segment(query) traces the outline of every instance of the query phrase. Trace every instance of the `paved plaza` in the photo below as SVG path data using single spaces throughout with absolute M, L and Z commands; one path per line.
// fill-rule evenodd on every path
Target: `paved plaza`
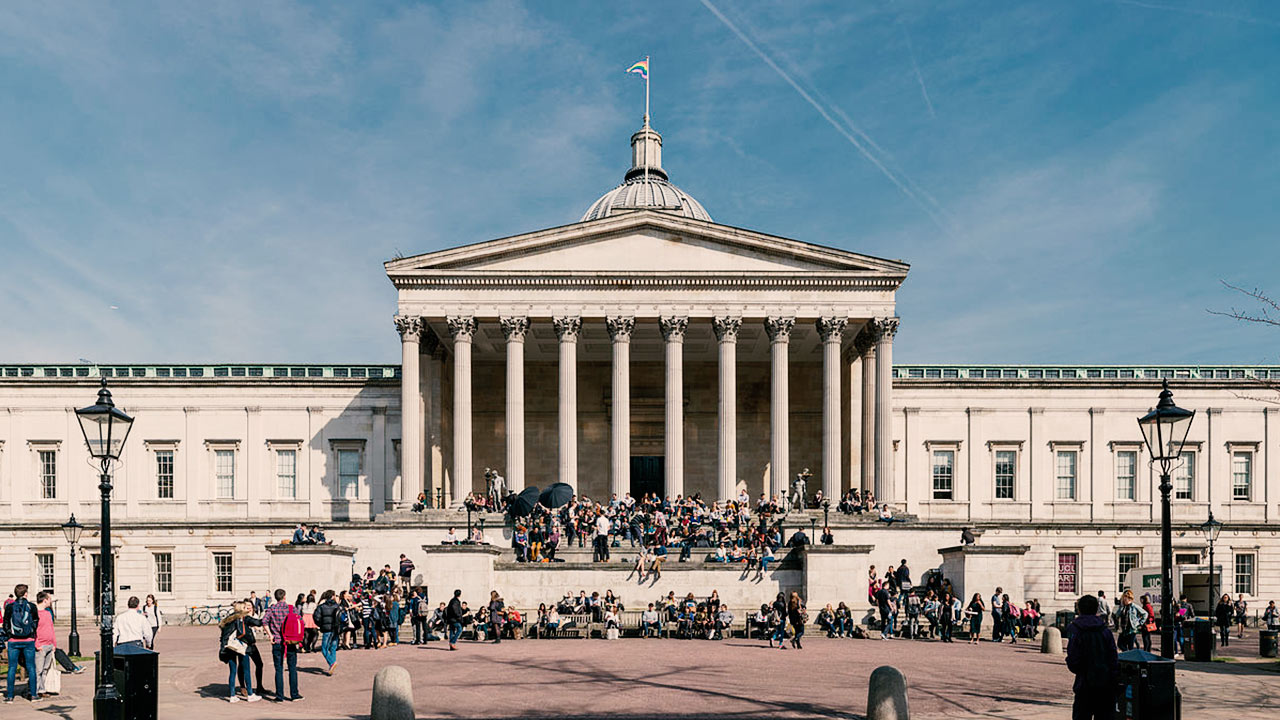
M 1037 645 L 947 644 L 929 642 L 808 638 L 803 651 L 767 649 L 761 641 L 603 640 L 506 641 L 498 645 L 464 642 L 451 654 L 442 643 L 340 653 L 336 676 L 325 677 L 319 655 L 302 655 L 300 681 L 304 700 L 296 704 L 226 702 L 226 668 L 216 660 L 217 636 L 213 627 L 165 628 L 157 645 L 161 653 L 160 718 L 180 718 L 196 711 L 202 720 L 226 718 L 360 718 L 368 716 L 373 675 L 381 666 L 397 664 L 408 668 L 414 679 L 414 692 L 419 718 L 611 717 L 629 720 L 652 717 L 783 718 L 860 718 L 865 710 L 868 677 L 875 667 L 889 663 L 907 675 L 912 718 L 1016 718 L 1054 720 L 1069 718 L 1071 676 L 1062 657 L 1040 655 Z M 1230 647 L 1238 662 L 1178 664 L 1186 718 L 1274 718 L 1280 716 L 1280 666 L 1255 662 L 1256 636 Z M 5 718 L 89 718 L 92 675 L 64 676 L 62 697 L 33 706 L 21 698 L 4 710 Z M 268 651 L 264 676 L 270 689 L 274 684 Z

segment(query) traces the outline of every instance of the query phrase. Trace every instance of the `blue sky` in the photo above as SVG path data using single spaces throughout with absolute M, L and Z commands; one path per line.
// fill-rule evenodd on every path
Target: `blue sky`
M 1278 363 L 1277 331 L 1236 324 L 1205 312 L 1240 304 L 1220 281 L 1280 292 L 1280 201 L 1280 6 L 1260 0 L 1083 0 L 1072 2 L 648 0 L 644 2 L 220 3 L 170 1 L 157 3 L 6 3 L 0 11 L 0 362 L 395 362 L 394 293 L 380 267 L 385 259 L 573 222 L 597 196 L 620 181 L 643 106 L 643 82 L 622 70 L 645 54 L 653 57 L 653 115 L 672 180 L 698 198 L 718 222 L 910 262 L 913 269 L 899 296 L 898 362 Z

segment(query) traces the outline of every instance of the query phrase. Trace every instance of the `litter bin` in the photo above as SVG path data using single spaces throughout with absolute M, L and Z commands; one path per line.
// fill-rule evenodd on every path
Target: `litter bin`
M 1175 717 L 1175 709 L 1177 704 L 1174 672 L 1175 661 L 1140 650 L 1132 650 L 1119 654 L 1119 720 L 1168 720 Z
M 1211 662 L 1215 643 L 1212 621 L 1208 618 L 1197 618 L 1194 622 L 1193 645 L 1193 653 L 1190 659 L 1201 662 Z
M 1280 631 L 1267 629 L 1259 631 L 1259 651 L 1261 657 L 1270 658 L 1276 658 L 1278 655 L 1278 638 L 1280 638 Z
M 1077 613 L 1073 611 L 1057 611 L 1054 624 L 1061 632 L 1064 640 L 1069 638 L 1068 628 L 1077 616 Z
M 116 647 L 114 653 L 114 667 L 115 683 L 122 700 L 123 712 L 120 720 L 156 720 L 158 712 L 158 653 L 136 646 L 126 645 Z

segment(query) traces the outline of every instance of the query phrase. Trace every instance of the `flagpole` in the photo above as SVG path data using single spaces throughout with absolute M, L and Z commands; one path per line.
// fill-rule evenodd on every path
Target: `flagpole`
M 651 65 L 649 56 L 646 56 L 646 64 L 649 66 L 646 72 L 645 78 L 646 82 L 646 97 L 644 121 L 645 126 L 649 127 L 649 118 L 650 106 L 649 97 L 650 95 L 649 88 L 651 69 Z

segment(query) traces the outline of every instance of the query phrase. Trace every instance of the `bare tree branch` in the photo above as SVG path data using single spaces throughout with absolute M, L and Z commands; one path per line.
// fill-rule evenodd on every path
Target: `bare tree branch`
M 1280 314 L 1280 302 L 1273 299 L 1260 289 L 1256 288 L 1249 290 L 1239 287 L 1225 281 L 1221 281 L 1225 287 L 1248 297 L 1259 303 L 1261 307 L 1255 311 L 1240 310 L 1234 307 L 1228 311 L 1206 310 L 1211 314 L 1228 317 L 1240 322 L 1246 322 L 1276 326 L 1280 326 L 1280 320 L 1275 316 Z

